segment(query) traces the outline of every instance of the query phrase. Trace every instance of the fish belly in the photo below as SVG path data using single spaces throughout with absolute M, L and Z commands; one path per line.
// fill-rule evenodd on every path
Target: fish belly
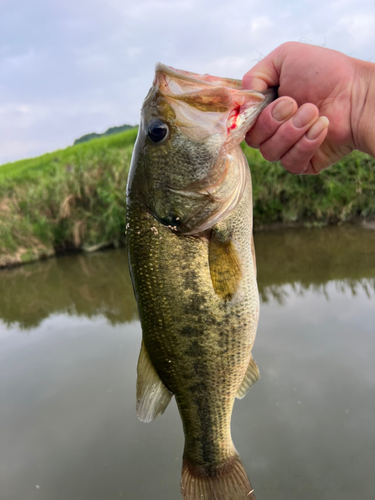
M 230 422 L 234 399 L 248 368 L 257 325 L 259 304 L 255 275 L 255 266 L 251 249 L 252 226 L 251 199 L 251 186 L 247 187 L 242 202 L 224 222 L 238 252 L 242 270 L 241 280 L 237 292 L 230 301 L 222 300 L 214 290 L 211 279 L 209 257 L 209 242 L 205 238 L 178 235 L 158 222 L 147 212 L 136 211 L 131 222 L 132 231 L 129 238 L 129 250 L 131 266 L 142 326 L 144 344 L 152 364 L 165 387 L 175 395 L 185 432 L 184 467 L 189 473 L 199 471 L 208 477 L 215 477 L 228 467 L 228 462 L 238 463 L 230 432 Z

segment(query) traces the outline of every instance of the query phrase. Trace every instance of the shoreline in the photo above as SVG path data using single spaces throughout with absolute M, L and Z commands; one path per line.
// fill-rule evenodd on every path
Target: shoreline
M 73 255 L 88 253 L 95 253 L 105 250 L 122 248 L 126 248 L 126 241 L 119 245 L 117 241 L 111 242 L 107 241 L 93 246 L 84 246 L 80 248 L 72 248 L 59 251 L 57 250 L 44 248 L 34 249 L 34 253 L 29 249 L 19 249 L 14 255 L 0 255 L 0 271 L 10 269 L 60 256 Z M 296 222 L 290 221 L 272 223 L 255 226 L 253 232 L 257 233 L 279 231 L 287 229 L 295 230 L 306 229 L 315 229 L 345 227 L 359 227 L 371 231 L 375 231 L 375 216 L 336 224 L 325 224 L 297 221 Z
M 131 130 L 87 142 L 35 158 L 0 166 L 0 268 L 8 268 L 42 260 L 61 254 L 79 251 L 95 251 L 108 246 L 121 247 L 125 245 L 126 214 L 125 197 L 128 172 L 137 130 Z M 283 228 L 316 228 L 349 224 L 362 225 L 369 229 L 375 229 L 375 159 L 362 153 L 354 152 L 317 176 L 294 176 L 284 170 L 279 163 L 268 163 L 257 150 L 253 150 L 242 144 L 243 150 L 248 161 L 252 179 L 254 232 L 277 230 Z

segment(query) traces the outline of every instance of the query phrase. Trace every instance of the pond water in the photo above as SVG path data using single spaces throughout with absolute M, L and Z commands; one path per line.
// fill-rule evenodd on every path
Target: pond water
M 182 428 L 175 403 L 171 403 L 165 414 L 149 425 L 139 422 L 135 410 L 136 367 L 141 338 L 141 331 L 129 276 L 125 249 L 88 255 L 66 256 L 0 273 L 0 500 L 147 500 L 178 500 L 183 441 Z M 232 425 L 233 438 L 254 487 L 258 500 L 353 500 L 374 500 L 375 493 L 375 232 L 351 227 L 314 230 L 288 230 L 255 234 L 261 307 L 260 323 L 253 353 L 261 372 L 261 378 L 244 399 L 235 403 Z

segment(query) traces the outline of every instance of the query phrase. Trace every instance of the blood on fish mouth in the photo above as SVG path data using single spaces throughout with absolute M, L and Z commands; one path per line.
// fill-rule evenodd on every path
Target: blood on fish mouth
M 238 118 L 240 114 L 240 112 L 241 106 L 239 105 L 233 109 L 229 116 L 228 121 L 227 131 L 229 134 L 230 130 L 231 130 L 235 129 L 238 125 Z

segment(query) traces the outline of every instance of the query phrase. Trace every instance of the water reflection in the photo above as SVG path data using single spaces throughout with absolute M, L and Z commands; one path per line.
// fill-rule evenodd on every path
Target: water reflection
M 311 290 L 321 293 L 329 300 L 329 292 L 325 284 L 334 280 L 336 291 L 343 293 L 347 290 L 354 295 L 362 288 L 370 297 L 375 291 L 375 232 L 355 227 L 343 227 L 341 228 L 327 228 L 311 230 L 304 229 L 257 233 L 255 237 L 258 272 L 258 283 L 261 300 L 266 303 L 271 299 L 277 300 L 282 305 L 289 296 L 285 284 L 292 284 L 294 293 L 302 295 L 307 291 Z
M 131 321 L 138 316 L 128 271 L 126 251 L 122 249 L 90 255 L 67 256 L 0 272 L 0 319 L 7 325 L 18 324 L 21 328 L 28 329 L 35 327 L 49 315 L 63 312 L 70 315 L 92 317 L 98 315 L 104 315 L 112 325 Z M 375 289 L 375 232 L 353 227 L 343 228 L 327 228 L 320 230 L 293 230 L 258 233 L 254 236 L 257 255 L 258 283 L 261 301 L 265 303 L 272 299 L 283 305 L 289 296 L 286 285 L 292 285 L 293 294 L 302 295 L 309 290 L 314 290 L 329 299 L 328 282 L 334 281 L 337 292 L 344 293 L 347 289 L 354 295 L 363 289 L 370 298 Z
M 163 416 L 148 425 L 138 422 L 135 410 L 135 379 L 141 332 L 129 277 L 125 250 L 89 255 L 69 256 L 0 273 L 0 500 L 101 500 L 106 499 L 153 500 L 180 499 L 179 485 L 183 442 L 182 426 L 173 400 Z M 375 234 L 356 228 L 316 231 L 285 231 L 256 234 L 259 287 L 262 299 L 260 321 L 254 352 L 262 377 L 243 400 L 236 402 L 232 423 L 233 436 L 259 500 L 353 500 L 373 500 L 375 488 L 374 464 L 375 460 L 375 327 L 374 287 L 375 275 Z
M 10 325 L 17 323 L 21 328 L 28 329 L 38 326 L 42 320 L 50 315 L 63 312 L 67 315 L 92 317 L 98 315 L 104 315 L 112 325 L 131 321 L 137 318 L 137 310 L 132 288 L 127 269 L 127 258 L 125 250 L 113 250 L 94 254 L 85 254 L 69 255 L 54 259 L 0 272 L 0 318 L 5 324 Z
M 325 299 L 329 302 L 332 291 L 327 285 L 329 282 L 321 284 L 309 284 L 298 282 L 292 283 L 290 288 L 285 285 L 271 285 L 264 287 L 260 290 L 261 300 L 263 303 L 267 303 L 271 300 L 277 301 L 279 305 L 285 305 L 287 301 L 292 295 L 302 297 L 309 291 L 324 295 Z M 363 290 L 369 299 L 375 295 L 375 279 L 370 279 L 362 278 L 357 280 L 353 279 L 336 280 L 332 282 L 334 285 L 334 293 L 343 293 L 350 292 L 352 296 L 355 296 Z

